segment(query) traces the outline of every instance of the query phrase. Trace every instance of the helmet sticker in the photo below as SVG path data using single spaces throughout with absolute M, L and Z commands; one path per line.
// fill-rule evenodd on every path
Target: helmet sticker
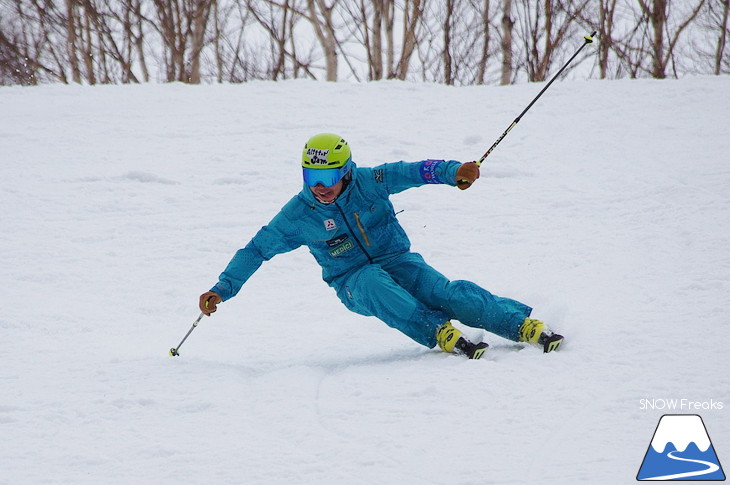
M 307 148 L 307 155 L 310 159 L 310 163 L 313 164 L 327 165 L 328 163 L 327 156 L 328 158 L 329 150 L 325 149 Z

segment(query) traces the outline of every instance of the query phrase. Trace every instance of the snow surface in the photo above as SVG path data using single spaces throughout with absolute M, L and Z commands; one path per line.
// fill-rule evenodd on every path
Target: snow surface
M 730 289 L 730 76 L 675 80 L 569 81 L 554 84 L 485 162 L 479 183 L 465 192 L 441 185 L 409 190 L 392 198 L 415 249 L 450 278 L 472 280 L 497 294 L 521 300 L 568 338 L 563 351 L 546 355 L 532 348 L 517 351 L 504 341 L 487 335 L 493 349 L 479 362 L 423 348 L 375 319 L 349 313 L 320 278 L 319 268 L 305 249 L 278 256 L 259 270 L 240 293 L 197 327 L 175 358 L 168 357 L 198 315 L 197 296 L 212 286 L 232 255 L 301 187 L 299 158 L 304 141 L 315 132 L 334 131 L 346 136 L 360 165 L 429 158 L 478 159 L 541 88 L 538 84 L 503 87 L 454 87 L 398 82 L 358 84 L 298 81 L 199 86 L 174 85 L 5 87 L 0 89 L 0 278 L 3 305 L 0 321 L 0 484 L 386 484 L 633 483 L 662 413 L 701 414 L 722 464 L 730 462 L 730 398 L 728 308 Z M 723 409 L 644 409 L 641 398 L 723 402 Z

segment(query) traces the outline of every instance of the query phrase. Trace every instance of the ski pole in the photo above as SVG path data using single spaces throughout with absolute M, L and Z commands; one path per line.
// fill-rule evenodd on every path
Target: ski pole
M 185 336 L 177 347 L 174 347 L 169 350 L 169 356 L 179 356 L 178 350 L 199 323 L 204 315 L 202 311 L 194 322 L 192 326 Z
M 585 46 L 593 42 L 593 37 L 597 31 L 594 31 L 589 35 L 584 36 L 584 42 L 573 55 L 552 78 L 538 94 L 497 139 L 493 145 L 487 150 L 479 160 L 475 162 L 480 167 L 483 162 L 496 147 L 499 144 L 521 119 L 525 114 L 536 102 L 542 95 L 567 67 L 578 55 Z M 461 184 L 470 183 L 465 180 L 460 180 L 456 183 Z

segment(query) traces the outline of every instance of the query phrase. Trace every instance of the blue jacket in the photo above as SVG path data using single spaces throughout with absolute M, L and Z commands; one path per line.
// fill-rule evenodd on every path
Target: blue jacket
M 353 168 L 352 179 L 334 203 L 326 204 L 317 201 L 309 188 L 305 185 L 302 191 L 291 199 L 271 221 L 259 231 L 243 249 L 238 250 L 211 290 L 219 294 L 224 301 L 236 295 L 242 286 L 261 265 L 276 255 L 306 245 L 322 268 L 323 279 L 332 287 L 337 279 L 367 264 L 385 264 L 410 249 L 410 241 L 396 218 L 389 196 L 409 188 L 434 183 L 456 186 L 456 172 L 462 163 L 456 161 L 426 160 L 414 163 L 401 162 L 384 164 L 373 168 Z

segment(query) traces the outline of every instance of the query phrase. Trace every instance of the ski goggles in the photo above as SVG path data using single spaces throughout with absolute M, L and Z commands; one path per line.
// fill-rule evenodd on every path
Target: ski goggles
M 352 167 L 351 158 L 342 167 L 336 168 L 303 168 L 303 178 L 306 185 L 312 187 L 321 184 L 326 187 L 330 187 L 338 183 L 343 177 L 349 173 Z

